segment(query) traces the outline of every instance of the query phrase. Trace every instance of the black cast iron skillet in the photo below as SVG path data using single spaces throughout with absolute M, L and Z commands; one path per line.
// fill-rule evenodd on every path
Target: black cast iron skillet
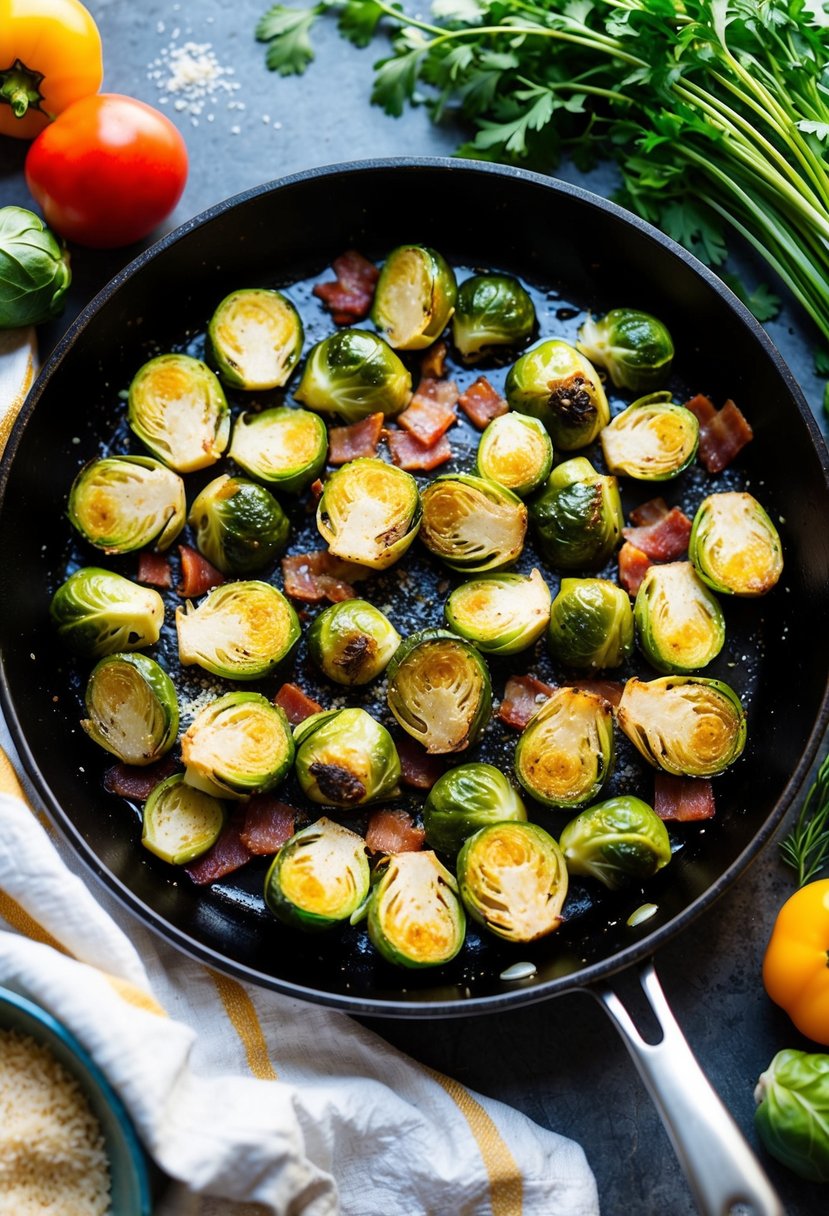
M 721 1213 L 743 1200 L 758 1214 L 781 1211 L 758 1167 L 690 1055 L 649 967 L 642 982 L 664 1030 L 661 1045 L 645 1045 L 607 981 L 619 969 L 642 961 L 704 910 L 742 871 L 772 834 L 807 773 L 827 721 L 829 581 L 829 460 L 798 387 L 761 327 L 711 273 L 657 231 L 599 197 L 540 176 L 466 161 L 400 161 L 347 165 L 304 173 L 223 203 L 163 239 L 113 280 L 68 331 L 44 369 L 14 431 L 0 471 L 0 586 L 3 708 L 23 762 L 46 806 L 89 867 L 123 903 L 177 947 L 244 980 L 362 1015 L 417 1017 L 488 1013 L 589 985 L 613 1015 L 662 1110 L 704 1212 Z M 761 603 L 727 605 L 730 646 L 711 673 L 728 680 L 750 701 L 748 746 L 743 758 L 717 784 L 718 817 L 705 833 L 675 833 L 676 858 L 648 893 L 659 913 L 634 930 L 624 922 L 637 901 L 596 900 L 576 884 L 565 929 L 530 951 L 472 937 L 461 962 L 438 973 L 402 975 L 379 962 L 356 931 L 337 940 L 299 937 L 265 917 L 260 904 L 261 873 L 205 891 L 179 880 L 136 845 L 137 830 L 122 802 L 102 792 L 100 755 L 77 727 L 79 676 L 56 644 L 48 624 L 48 600 L 70 560 L 95 561 L 95 554 L 75 551 L 64 516 L 66 491 L 81 462 L 126 440 L 118 394 L 148 354 L 197 341 L 214 304 L 231 288 L 256 284 L 286 285 L 325 274 L 333 257 L 352 246 L 377 259 L 407 239 L 434 245 L 459 266 L 510 270 L 536 286 L 548 336 L 556 319 L 566 337 L 579 309 L 629 305 L 663 317 L 677 339 L 677 383 L 721 401 L 734 396 L 751 419 L 756 438 L 740 457 L 738 484 L 752 489 L 780 524 L 787 564 L 782 585 Z M 390 580 L 384 587 L 408 630 L 419 626 L 417 593 L 440 597 L 444 574 L 421 556 L 416 585 L 403 600 Z M 529 956 L 537 973 L 519 983 L 500 978 L 509 963 Z M 687 490 L 695 500 L 716 487 L 694 473 Z M 482 755 L 508 765 L 506 746 L 495 740 Z M 314 525 L 296 508 L 297 536 Z M 472 440 L 460 431 L 455 442 L 461 456 Z M 496 692 L 509 669 L 495 664 Z M 512 670 L 527 670 L 521 655 Z

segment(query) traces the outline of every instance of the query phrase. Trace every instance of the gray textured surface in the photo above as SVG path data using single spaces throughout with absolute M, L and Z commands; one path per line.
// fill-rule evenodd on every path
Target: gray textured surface
M 359 52 L 342 43 L 329 28 L 318 35 L 318 59 L 305 79 L 281 79 L 265 71 L 263 49 L 252 40 L 252 29 L 266 2 L 197 0 L 185 6 L 165 0 L 87 0 L 104 36 L 107 90 L 130 93 L 158 105 L 158 87 L 147 75 L 152 62 L 174 39 L 211 43 L 219 61 L 233 70 L 242 87 L 231 95 L 214 97 L 194 126 L 189 115 L 165 106 L 186 137 L 192 162 L 188 187 L 169 227 L 248 187 L 312 166 L 372 156 L 446 154 L 456 145 L 455 132 L 431 128 L 425 112 L 413 112 L 396 122 L 369 105 L 372 50 Z M 657 1116 L 606 1016 L 589 996 L 578 994 L 510 1014 L 445 1022 L 373 1023 L 395 1044 L 470 1086 L 514 1104 L 542 1124 L 583 1142 L 598 1180 L 604 1216 L 684 1216 L 695 1207 Z M 670 1002 L 705 1071 L 752 1142 L 753 1082 L 778 1049 L 809 1046 L 765 997 L 758 970 L 777 908 L 793 886 L 772 845 L 736 886 L 656 960 Z M 796 308 L 788 306 L 769 328 L 825 428 L 820 404 L 824 384 L 811 373 L 813 332 Z M 74 290 L 64 318 L 41 337 L 47 347 L 77 312 L 137 249 L 110 253 L 76 252 Z M 826 1209 L 825 1192 L 766 1162 L 791 1216 L 806 1216 Z M 0 203 L 30 203 L 21 172 L 26 147 L 5 139 L 0 145 Z M 612 188 L 612 174 L 603 169 L 587 177 L 571 171 L 561 175 L 604 194 Z M 767 276 L 747 259 L 744 269 L 750 282 Z M 244 102 L 245 110 L 226 108 L 229 99 Z

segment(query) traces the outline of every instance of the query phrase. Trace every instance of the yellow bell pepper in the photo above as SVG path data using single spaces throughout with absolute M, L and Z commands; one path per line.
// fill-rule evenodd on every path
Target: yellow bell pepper
M 763 981 L 769 997 L 785 1010 L 798 1030 L 817 1043 L 829 1045 L 829 878 L 807 884 L 795 893 L 780 909 L 766 952 L 763 965 Z
M 75 101 L 98 91 L 103 77 L 101 38 L 92 16 L 78 0 L 0 0 L 0 133 L 31 140 L 58 114 Z

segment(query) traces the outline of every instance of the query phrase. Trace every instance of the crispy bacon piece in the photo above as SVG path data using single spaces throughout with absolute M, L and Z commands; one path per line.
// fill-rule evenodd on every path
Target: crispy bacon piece
M 652 563 L 647 554 L 641 549 L 629 541 L 625 541 L 618 553 L 619 577 L 619 582 L 631 596 L 636 596 L 642 581 Z
M 146 550 L 140 553 L 136 577 L 136 581 L 142 584 L 165 588 L 170 588 L 173 584 L 172 570 L 169 561 L 166 556 Z
M 654 810 L 661 819 L 682 822 L 688 822 L 710 818 L 715 815 L 715 806 L 712 782 L 707 779 L 674 776 L 660 771 L 655 774 L 654 785 Z
M 178 545 L 181 561 L 182 580 L 176 591 L 182 598 L 196 598 L 204 594 L 212 588 L 225 582 L 225 576 L 195 550 L 186 545 Z
M 215 843 L 208 851 L 184 868 L 190 879 L 197 885 L 207 885 L 233 872 L 248 862 L 253 855 L 241 839 L 245 821 L 245 811 L 241 808 L 233 813 Z
M 356 593 L 350 581 L 368 577 L 369 571 L 354 563 L 344 561 L 332 555 L 326 549 L 282 558 L 281 565 L 285 591 L 290 597 L 308 603 L 316 603 L 326 599 L 335 602 L 356 598 Z
M 309 485 L 309 490 L 314 499 L 318 501 L 322 494 L 324 486 L 321 479 L 317 478 Z
M 297 685 L 293 683 L 284 683 L 274 697 L 274 704 L 283 709 L 291 725 L 297 725 L 312 715 L 322 711 L 323 706 L 311 698 Z
M 430 446 L 422 443 L 409 433 L 396 429 L 387 429 L 386 436 L 394 464 L 408 471 L 429 471 L 451 459 L 452 451 L 448 440 L 445 434 L 440 436 L 436 443 Z
M 602 698 L 615 708 L 619 705 L 625 685 L 617 681 L 597 679 L 566 680 L 566 686 L 592 693 Z
M 736 404 L 729 398 L 718 412 L 710 399 L 702 395 L 697 395 L 685 405 L 696 416 L 700 424 L 699 457 L 709 473 L 721 472 L 753 437 L 752 428 Z
M 420 366 L 421 376 L 425 378 L 441 379 L 445 376 L 448 347 L 446 342 L 440 341 L 429 347 L 422 357 Z
M 107 792 L 138 802 L 146 801 L 155 786 L 172 774 L 179 767 L 178 762 L 173 756 L 169 755 L 149 766 L 131 766 L 119 762 L 106 770 L 103 782 Z
M 371 851 L 390 854 L 417 851 L 422 849 L 425 839 L 424 829 L 415 826 L 411 818 L 405 811 L 398 809 L 389 810 L 381 809 L 373 812 L 370 818 L 366 835 L 366 843 Z
M 472 423 L 482 431 L 496 417 L 508 412 L 508 406 L 506 400 L 499 394 L 485 377 L 481 376 L 460 395 L 458 403 Z
M 554 687 L 529 674 L 522 676 L 512 676 L 507 680 L 504 697 L 498 711 L 498 718 L 507 725 L 523 731 L 531 718 L 549 696 L 555 691 Z
M 424 446 L 432 447 L 457 419 L 455 408 L 459 396 L 457 386 L 454 381 L 423 378 L 408 406 L 397 418 L 397 422 Z
M 627 527 L 623 528 L 624 537 L 654 561 L 671 561 L 679 559 L 686 553 L 691 532 L 692 522 L 678 507 L 674 507 L 661 519 L 655 523 L 633 528 Z
M 367 316 L 370 310 L 379 273 L 376 267 L 356 250 L 349 250 L 333 260 L 333 269 L 337 280 L 316 285 L 313 289 L 313 294 L 322 300 L 325 307 L 331 311 L 335 324 L 348 325 Z
M 632 524 L 638 526 L 645 526 L 660 522 L 669 514 L 669 508 L 664 498 L 656 496 L 630 511 L 630 519 Z
M 445 762 L 442 756 L 435 754 L 428 754 L 422 746 L 409 736 L 395 737 L 395 743 L 401 765 L 401 778 L 404 784 L 417 789 L 428 790 L 432 787 L 445 770 Z
M 296 810 L 269 794 L 259 794 L 250 799 L 245 808 L 244 820 L 240 835 L 241 842 L 252 855 L 267 855 L 275 853 L 294 834 L 295 828 Z
M 334 465 L 341 465 L 359 457 L 375 457 L 384 421 L 383 412 L 377 412 L 351 425 L 331 427 L 329 431 L 329 440 L 328 463 Z

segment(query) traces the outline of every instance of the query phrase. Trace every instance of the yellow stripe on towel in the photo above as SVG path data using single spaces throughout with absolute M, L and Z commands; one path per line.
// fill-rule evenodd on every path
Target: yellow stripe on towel
M 129 981 L 108 973 L 103 973 L 110 984 L 124 1001 L 138 1008 L 161 1017 L 168 1017 L 167 1012 L 153 996 Z
M 0 748 L 0 792 L 18 798 L 28 805 L 28 800 L 11 762 L 5 751 Z
M 0 357 L 3 361 L 3 367 L 0 373 L 0 455 L 4 449 L 16 419 L 34 380 L 36 353 L 36 335 L 32 326 L 21 329 L 9 330 L 0 332 Z
M 277 1074 L 270 1059 L 266 1040 L 253 1003 L 242 985 L 226 976 L 207 968 L 208 973 L 213 981 L 229 1018 L 244 1048 L 250 1070 L 254 1077 L 264 1080 L 277 1080 Z
M 34 941 L 50 946 L 65 955 L 72 957 L 70 953 L 15 900 L 5 892 L 0 889 L 0 915 L 13 929 Z

